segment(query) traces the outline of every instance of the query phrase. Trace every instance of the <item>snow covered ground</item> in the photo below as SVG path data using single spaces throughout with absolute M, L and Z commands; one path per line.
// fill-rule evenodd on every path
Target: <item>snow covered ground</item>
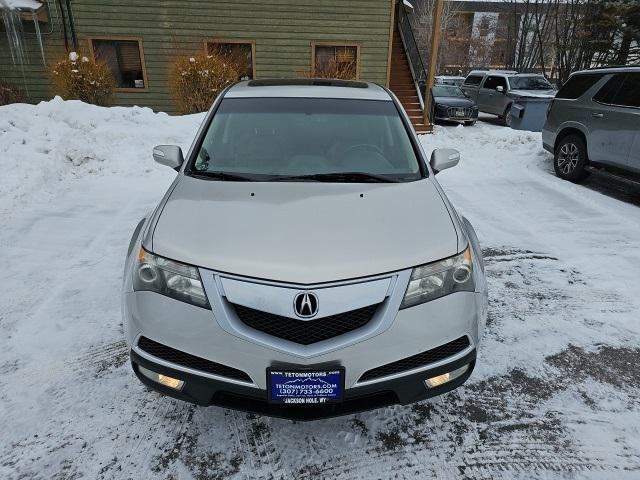
M 591 181 L 585 188 L 561 181 L 552 174 L 550 156 L 541 149 L 539 134 L 512 131 L 484 121 L 471 128 L 438 126 L 435 135 L 421 137 L 426 149 L 448 146 L 461 150 L 462 164 L 437 176 L 456 206 L 475 225 L 484 249 L 490 285 L 490 316 L 475 373 L 463 388 L 431 401 L 310 423 L 299 423 L 185 404 L 145 390 L 131 372 L 123 339 L 119 302 L 122 263 L 129 237 L 139 218 L 156 203 L 172 180 L 173 172 L 152 163 L 152 145 L 175 142 L 187 148 L 202 116 L 172 117 L 141 108 L 101 108 L 57 99 L 43 104 L 0 107 L 0 220 L 0 479 L 106 478 L 111 479 L 299 478 L 578 479 L 640 479 L 640 321 L 640 191 Z

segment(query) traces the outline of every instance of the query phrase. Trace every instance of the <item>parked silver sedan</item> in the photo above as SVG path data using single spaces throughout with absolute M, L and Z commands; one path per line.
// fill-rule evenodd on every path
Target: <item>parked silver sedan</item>
M 459 152 L 450 149 L 434 150 L 429 163 L 405 112 L 391 92 L 375 84 L 340 81 L 244 81 L 222 92 L 206 117 L 185 159 L 178 146 L 155 147 L 154 158 L 179 172 L 161 202 L 136 228 L 127 253 L 122 298 L 125 332 L 134 371 L 142 383 L 165 394 L 202 405 L 213 405 L 299 419 L 336 415 L 398 403 L 407 404 L 449 391 L 461 385 L 472 373 L 487 310 L 487 289 L 481 250 L 470 222 L 457 214 L 434 177 L 438 172 L 458 164 Z

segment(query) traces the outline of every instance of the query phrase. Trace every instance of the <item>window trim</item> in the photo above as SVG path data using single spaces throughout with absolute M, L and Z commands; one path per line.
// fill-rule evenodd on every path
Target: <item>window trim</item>
M 360 80 L 360 69 L 361 47 L 358 42 L 330 41 L 311 41 L 311 73 L 313 77 L 315 77 L 316 55 L 316 47 L 356 47 L 356 74 L 354 80 Z
M 227 44 L 247 44 L 251 45 L 251 56 L 252 70 L 253 74 L 251 80 L 257 79 L 256 60 L 256 40 L 247 39 L 239 38 L 208 38 L 203 41 L 205 55 L 209 54 L 208 48 L 209 44 L 214 44 L 218 43 Z
M 137 41 L 140 55 L 142 72 L 144 84 L 144 88 L 126 87 L 115 87 L 113 91 L 120 93 L 149 92 L 149 85 L 147 72 L 146 68 L 142 37 L 128 36 L 112 36 L 106 35 L 104 36 L 89 36 L 87 39 L 91 56 L 95 62 L 96 58 L 93 43 L 94 40 L 132 41 Z

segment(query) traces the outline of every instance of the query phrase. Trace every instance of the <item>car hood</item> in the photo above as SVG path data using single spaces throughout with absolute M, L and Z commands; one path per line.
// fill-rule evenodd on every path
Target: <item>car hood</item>
M 512 90 L 511 89 L 509 93 L 513 96 L 522 97 L 547 98 L 554 98 L 558 90 L 551 89 L 549 90 Z
M 434 99 L 435 103 L 444 105 L 448 106 L 459 107 L 471 107 L 475 105 L 475 103 L 472 99 L 458 97 L 436 96 Z
M 450 214 L 431 179 L 405 183 L 352 184 L 309 182 L 241 182 L 211 181 L 182 176 L 169 197 L 155 226 L 151 248 L 158 255 L 205 268 L 245 276 L 304 284 L 312 284 L 373 275 L 408 268 L 457 254 L 457 235 Z

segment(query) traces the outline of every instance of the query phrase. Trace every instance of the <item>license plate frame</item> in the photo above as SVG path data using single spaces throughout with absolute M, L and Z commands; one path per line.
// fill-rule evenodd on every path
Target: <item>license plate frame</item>
M 455 116 L 458 117 L 464 117 L 465 115 L 465 111 L 462 109 L 457 109 L 455 112 Z
M 309 407 L 336 404 L 342 402 L 344 398 L 345 382 L 345 367 L 309 369 L 279 368 L 270 367 L 266 371 L 267 403 L 286 406 Z M 317 388 L 307 388 L 319 385 L 318 381 L 331 384 L 323 389 Z M 278 386 L 286 383 L 277 384 L 278 381 L 289 383 L 289 388 Z

